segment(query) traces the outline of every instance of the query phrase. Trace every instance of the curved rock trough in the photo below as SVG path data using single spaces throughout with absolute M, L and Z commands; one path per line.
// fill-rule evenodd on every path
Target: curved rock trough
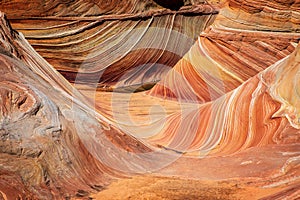
M 299 94 L 300 58 L 300 2 L 296 0 L 238 0 L 208 1 L 200 0 L 170 1 L 158 0 L 66 1 L 54 0 L 25 2 L 20 0 L 0 1 L 0 195 L 0 199 L 294 199 L 300 198 L 300 98 Z

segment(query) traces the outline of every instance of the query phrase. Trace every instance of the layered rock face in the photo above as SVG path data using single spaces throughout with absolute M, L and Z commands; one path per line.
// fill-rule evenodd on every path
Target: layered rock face
M 214 24 L 201 33 L 198 40 L 182 60 L 175 65 L 174 69 L 168 73 L 160 85 L 159 83 L 150 93 L 151 95 L 173 98 L 190 101 L 190 96 L 197 96 L 197 101 L 202 102 L 213 100 L 223 95 L 232 90 L 256 74 L 293 52 L 296 44 L 299 39 L 299 3 L 293 1 L 289 2 L 251 1 L 242 2 L 234 1 L 228 1 L 218 16 Z M 178 82 L 180 78 L 181 89 L 176 89 Z
M 131 1 L 120 0 L 107 2 L 99 1 L 72 1 L 62 2 L 58 1 L 34 2 L 26 6 L 24 2 L 13 1 L 2 3 L 1 8 L 7 15 L 15 29 L 23 33 L 35 50 L 61 73 L 68 80 L 73 83 L 94 84 L 98 82 L 99 89 L 106 90 L 115 89 L 115 84 L 123 78 L 125 73 L 132 72 L 131 76 L 124 80 L 122 85 L 118 84 L 121 91 L 131 86 L 147 87 L 152 86 L 164 76 L 189 49 L 203 29 L 210 25 L 218 12 L 217 9 L 200 1 L 186 2 L 186 6 L 177 11 L 162 7 L 160 4 L 167 6 L 161 2 L 135 0 Z M 135 72 L 134 68 L 139 68 L 139 72 Z
M 111 177 L 118 177 L 123 175 L 103 165 L 88 152 L 80 136 L 85 137 L 96 132 L 99 138 L 104 137 L 101 144 L 103 149 L 98 151 L 105 152 L 109 147 L 104 144 L 110 143 L 120 137 L 125 148 L 136 153 L 149 150 L 134 139 L 127 136 L 118 136 L 120 133 L 111 129 L 107 138 L 103 126 L 109 126 L 98 118 L 92 109 L 86 105 L 90 104 L 59 74 L 43 59 L 35 52 L 23 36 L 12 30 L 1 12 L 1 119 L 1 192 L 3 199 L 14 199 L 18 198 L 41 199 L 63 198 L 78 193 L 82 190 L 101 190 Z M 110 135 L 114 135 L 110 142 Z
M 173 5 L 166 1 L 98 1 L 33 1 L 26 3 L 19 1 L 0 2 L 0 10 L 5 11 L 12 26 L 1 12 L 0 37 L 0 199 L 46 199 L 87 198 L 91 194 L 105 190 L 115 180 L 136 175 L 152 175 L 164 178 L 171 176 L 177 180 L 194 180 L 229 181 L 242 187 L 251 186 L 254 190 L 271 189 L 269 193 L 261 195 L 264 199 L 299 199 L 300 147 L 299 130 L 300 126 L 299 87 L 300 53 L 300 3 L 296 1 L 249 1 L 233 0 L 223 1 L 218 15 L 218 8 L 203 1 L 175 1 Z M 180 198 L 174 192 L 170 199 Z M 245 194 L 243 198 L 251 198 L 251 194 Z

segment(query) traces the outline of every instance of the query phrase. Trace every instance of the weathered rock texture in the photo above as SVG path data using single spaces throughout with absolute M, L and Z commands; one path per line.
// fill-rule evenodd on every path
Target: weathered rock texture
M 243 1 L 231 0 L 222 2 L 220 13 L 213 22 L 218 9 L 202 1 L 177 1 L 173 6 L 164 1 L 119 1 L 103 2 L 75 1 L 63 2 L 55 1 L 23 3 L 18 1 L 0 2 L 0 9 L 6 12 L 13 26 L 18 31 L 13 30 L 2 12 L 0 18 L 0 198 L 9 199 L 60 199 L 72 197 L 86 198 L 91 194 L 105 189 L 115 179 L 147 174 L 158 176 L 162 178 L 171 176 L 178 180 L 194 180 L 229 181 L 233 184 L 249 185 L 258 191 L 267 188 L 268 192 L 263 199 L 298 199 L 300 189 L 300 136 L 299 74 L 300 66 L 300 1 Z M 174 199 L 181 197 L 174 191 Z
M 120 0 L 107 2 L 99 1 L 69 1 L 65 2 L 55 1 L 35 1 L 26 6 L 26 2 L 11 1 L 3 3 L 0 7 L 7 15 L 15 29 L 23 33 L 35 50 L 71 82 L 90 84 L 98 83 L 98 87 L 103 90 L 112 90 L 120 79 L 123 79 L 123 84 L 118 86 L 121 91 L 131 86 L 149 87 L 159 81 L 176 62 L 187 52 L 202 30 L 211 24 L 218 11 L 212 6 L 197 1 L 183 7 L 177 11 L 162 7 L 152 1 L 135 0 L 131 1 Z M 131 75 L 124 77 L 130 71 Z M 136 73 L 135 68 L 140 68 Z

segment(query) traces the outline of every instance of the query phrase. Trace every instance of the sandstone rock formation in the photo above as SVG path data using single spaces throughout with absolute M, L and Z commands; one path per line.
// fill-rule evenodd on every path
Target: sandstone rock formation
M 55 1 L 43 2 L 37 1 L 26 6 L 18 1 L 12 1 L 2 4 L 1 8 L 7 15 L 15 29 L 22 32 L 37 52 L 41 55 L 71 82 L 90 84 L 98 82 L 98 87 L 107 90 L 115 89 L 114 85 L 129 71 L 131 71 L 131 77 L 127 77 L 123 82 L 122 87 L 119 83 L 120 89 L 132 86 L 149 87 L 156 83 L 187 52 L 202 30 L 211 24 L 218 11 L 210 5 L 194 2 L 194 5 L 188 5 L 177 11 L 164 8 L 151 1 L 126 1 L 121 0 L 104 3 L 100 1 L 96 2 L 76 1 L 63 2 Z M 139 73 L 136 72 L 135 68 L 139 68 Z
M 192 187 L 204 180 L 211 180 L 210 186 L 217 185 L 221 180 L 229 182 L 232 191 L 250 187 L 255 191 L 268 190 L 259 196 L 265 199 L 297 199 L 300 195 L 300 136 L 299 74 L 300 66 L 300 2 L 296 0 L 285 1 L 229 0 L 220 2 L 221 9 L 218 15 L 218 8 L 203 1 L 177 1 L 172 5 L 165 1 L 122 0 L 105 3 L 101 1 L 32 1 L 28 3 L 16 0 L 0 2 L 0 10 L 7 14 L 0 13 L 0 199 L 53 199 L 88 198 L 91 194 L 101 192 L 94 197 L 100 198 L 113 181 L 138 175 L 147 183 L 149 176 L 155 176 L 169 184 L 172 176 L 173 183 L 191 183 L 187 190 L 193 193 Z M 204 198 L 203 194 L 191 196 L 174 190 L 169 197 L 157 196 L 152 199 Z M 206 198 L 236 199 L 255 198 L 249 192 L 240 196 L 233 196 L 231 192 Z M 164 193 L 156 189 L 151 192 Z

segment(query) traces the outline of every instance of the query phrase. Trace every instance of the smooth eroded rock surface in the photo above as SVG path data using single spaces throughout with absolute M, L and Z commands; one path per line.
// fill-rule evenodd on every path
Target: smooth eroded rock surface
M 0 1 L 0 52 L 0 199 L 141 199 L 291 199 L 300 198 L 300 142 L 299 131 L 300 125 L 299 82 L 300 60 L 300 2 L 295 0 L 284 1 L 248 0 L 209 1 L 193 0 L 168 2 L 135 0 L 129 1 L 29 1 Z

